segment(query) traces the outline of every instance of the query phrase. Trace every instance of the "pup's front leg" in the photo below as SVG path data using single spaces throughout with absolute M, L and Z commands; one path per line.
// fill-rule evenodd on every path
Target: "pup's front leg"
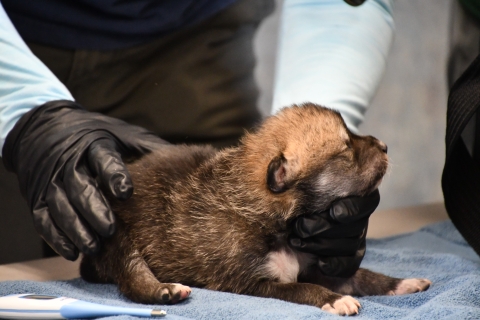
M 342 294 L 346 294 L 358 296 L 379 295 L 401 295 L 424 291 L 428 289 L 431 284 L 431 280 L 414 278 L 410 279 L 403 279 L 390 277 L 382 274 L 373 272 L 369 270 L 360 268 L 351 278 L 340 278 L 323 276 L 320 270 L 314 266 L 305 272 L 299 277 L 299 281 L 318 284 L 326 287 L 335 292 Z
M 250 293 L 251 295 L 275 298 L 296 303 L 316 306 L 328 312 L 340 315 L 349 315 L 358 314 L 358 310 L 361 306 L 357 300 L 350 296 L 343 296 L 319 285 L 308 283 L 282 283 L 271 281 L 266 281 L 259 284 L 256 291 Z
M 160 283 L 148 267 L 142 257 L 133 257 L 128 262 L 128 266 L 116 279 L 120 291 L 127 297 L 133 301 L 143 303 L 155 304 L 158 303 L 175 303 L 188 297 L 191 292 L 190 288 L 179 283 Z
M 105 251 L 96 256 L 85 256 L 82 261 L 80 269 L 82 277 L 87 281 L 99 283 L 113 282 L 118 284 L 119 290 L 128 298 L 135 302 L 152 304 L 161 303 L 175 303 L 188 297 L 192 290 L 187 286 L 177 283 L 160 283 L 151 271 L 143 258 L 137 253 L 126 254 L 121 247 L 116 247 L 115 250 L 108 251 L 116 257 L 114 258 L 105 256 Z

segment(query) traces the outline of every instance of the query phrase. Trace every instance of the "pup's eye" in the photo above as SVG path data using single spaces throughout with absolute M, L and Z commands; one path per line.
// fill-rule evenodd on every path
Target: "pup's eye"
M 352 147 L 352 145 L 351 140 L 346 140 L 345 142 L 348 149 L 351 149 Z

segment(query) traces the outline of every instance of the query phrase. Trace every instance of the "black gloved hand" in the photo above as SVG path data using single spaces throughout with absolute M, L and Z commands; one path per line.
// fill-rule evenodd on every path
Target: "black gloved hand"
M 98 235 L 105 237 L 111 236 L 115 229 L 114 216 L 106 199 L 98 187 L 98 183 L 102 184 L 117 198 L 122 200 L 130 197 L 133 192 L 132 182 L 121 155 L 135 157 L 163 146 L 166 142 L 145 129 L 130 125 L 120 120 L 84 110 L 80 105 L 70 101 L 52 101 L 34 109 L 23 116 L 8 135 L 3 150 L 3 161 L 7 169 L 17 174 L 22 194 L 26 199 L 33 214 L 34 226 L 43 239 L 58 253 L 69 260 L 76 260 L 80 251 L 88 255 L 97 252 L 100 245 Z
M 343 277 L 349 277 L 357 271 L 365 254 L 366 236 L 369 218 L 379 204 L 380 198 L 378 190 L 376 190 L 369 195 L 364 197 L 353 197 L 342 199 L 333 203 L 330 209 L 326 211 L 299 217 L 293 221 L 293 233 L 289 240 L 291 246 L 300 251 L 311 253 L 318 256 L 318 265 L 324 275 L 328 276 Z

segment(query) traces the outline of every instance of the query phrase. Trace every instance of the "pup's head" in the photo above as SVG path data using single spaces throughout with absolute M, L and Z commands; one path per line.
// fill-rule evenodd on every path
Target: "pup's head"
M 291 209 L 282 211 L 287 215 L 324 211 L 335 199 L 351 196 L 360 196 L 367 195 L 378 187 L 388 167 L 387 146 L 382 142 L 371 136 L 358 136 L 349 131 L 339 113 L 311 103 L 298 106 L 294 105 L 283 109 L 276 115 L 268 118 L 256 132 L 247 135 L 243 140 L 246 158 L 246 165 L 254 169 L 251 177 L 257 177 L 257 186 L 264 191 L 269 199 Z

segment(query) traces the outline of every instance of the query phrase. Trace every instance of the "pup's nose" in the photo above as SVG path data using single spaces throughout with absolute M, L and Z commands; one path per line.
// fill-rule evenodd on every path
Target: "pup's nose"
M 389 152 L 388 151 L 388 146 L 384 143 L 380 141 L 380 147 L 381 151 L 383 151 L 385 153 Z

